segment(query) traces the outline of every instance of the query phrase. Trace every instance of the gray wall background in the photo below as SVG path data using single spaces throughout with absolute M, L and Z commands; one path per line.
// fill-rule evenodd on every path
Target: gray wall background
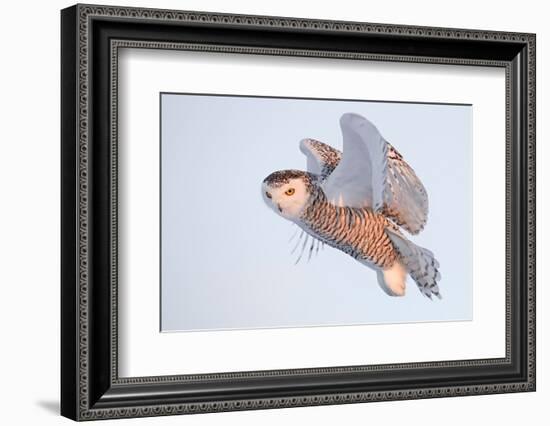
M 470 320 L 472 315 L 472 106 L 289 99 L 161 94 L 161 180 L 162 230 L 161 331 L 169 331 L 287 327 L 431 321 Z M 430 212 L 427 226 L 420 235 L 410 237 L 414 242 L 433 251 L 441 264 L 443 301 L 430 301 L 421 295 L 409 276 L 405 298 L 390 298 L 378 286 L 374 272 L 339 251 L 327 247 L 308 262 L 306 256 L 295 266 L 296 255 L 290 254 L 294 244 L 288 242 L 297 227 L 267 209 L 261 197 L 260 185 L 265 176 L 277 169 L 305 169 L 307 163 L 298 148 L 299 139 L 312 137 L 341 149 L 342 143 L 338 120 L 345 111 L 359 113 L 371 120 L 413 167 L 427 189 L 430 199 Z

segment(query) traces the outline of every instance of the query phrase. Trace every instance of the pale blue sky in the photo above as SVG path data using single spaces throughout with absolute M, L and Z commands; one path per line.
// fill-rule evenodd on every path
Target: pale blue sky
M 163 331 L 282 327 L 460 320 L 471 320 L 472 311 L 472 106 L 398 103 L 161 94 L 161 107 L 162 280 L 161 317 Z M 431 301 L 421 295 L 412 279 L 408 278 L 406 297 L 390 298 L 378 286 L 374 272 L 341 252 L 327 247 L 307 263 L 307 257 L 294 266 L 296 255 L 289 254 L 294 245 L 288 242 L 296 227 L 266 207 L 259 192 L 262 180 L 273 171 L 283 169 L 306 169 L 306 160 L 297 145 L 305 137 L 317 139 L 341 149 L 340 116 L 347 111 L 361 114 L 374 123 L 385 138 L 397 148 L 423 181 L 430 197 L 430 214 L 425 230 L 410 240 L 433 251 L 441 265 L 440 289 L 444 299 Z

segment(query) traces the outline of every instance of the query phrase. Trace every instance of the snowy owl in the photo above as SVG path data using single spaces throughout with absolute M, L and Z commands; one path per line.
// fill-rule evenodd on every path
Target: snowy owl
M 321 142 L 311 139 L 305 139 L 300 142 L 300 150 L 307 156 L 307 171 L 293 170 L 276 171 L 265 178 L 262 184 L 262 196 L 267 205 L 279 215 L 296 224 L 315 241 L 340 250 L 376 271 L 378 284 L 389 296 L 401 296 L 405 294 L 407 273 L 413 278 L 422 294 L 431 299 L 432 295 L 441 298 L 438 286 L 440 278 L 439 265 L 432 252 L 413 243 L 401 231 L 400 227 L 413 234 L 420 232 L 426 224 L 428 211 L 428 201 L 427 192 L 413 170 L 393 146 L 386 141 L 372 123 L 358 114 L 346 113 L 339 119 L 343 138 L 343 153 Z

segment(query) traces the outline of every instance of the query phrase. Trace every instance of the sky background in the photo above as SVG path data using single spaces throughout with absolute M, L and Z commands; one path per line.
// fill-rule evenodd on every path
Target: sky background
M 434 321 L 472 320 L 472 106 L 457 105 L 213 96 L 161 93 L 161 331 L 178 331 L 340 325 Z M 308 262 L 306 254 L 296 266 L 297 253 L 290 255 L 295 243 L 288 242 L 297 228 L 290 222 L 278 216 L 264 204 L 260 190 L 262 179 L 277 169 L 306 169 L 306 158 L 299 150 L 299 141 L 307 137 L 317 139 L 340 149 L 343 145 L 338 118 L 347 111 L 361 114 L 374 123 L 386 140 L 393 144 L 415 171 L 426 187 L 431 204 L 426 229 L 410 240 L 434 252 L 441 265 L 442 278 L 439 284 L 443 299 L 431 301 L 420 294 L 413 280 L 408 276 L 406 297 L 389 297 L 378 286 L 375 272 L 340 251 L 327 247 Z

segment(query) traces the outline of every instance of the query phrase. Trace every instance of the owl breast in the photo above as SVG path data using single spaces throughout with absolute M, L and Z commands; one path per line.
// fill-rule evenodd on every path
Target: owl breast
M 374 212 L 368 208 L 339 207 L 329 203 L 320 189 L 310 197 L 310 201 L 302 213 L 299 224 L 308 233 L 326 244 L 342 251 L 360 261 L 370 263 L 380 268 L 390 267 L 397 259 L 398 255 L 385 231 L 386 227 L 391 226 L 385 216 Z

